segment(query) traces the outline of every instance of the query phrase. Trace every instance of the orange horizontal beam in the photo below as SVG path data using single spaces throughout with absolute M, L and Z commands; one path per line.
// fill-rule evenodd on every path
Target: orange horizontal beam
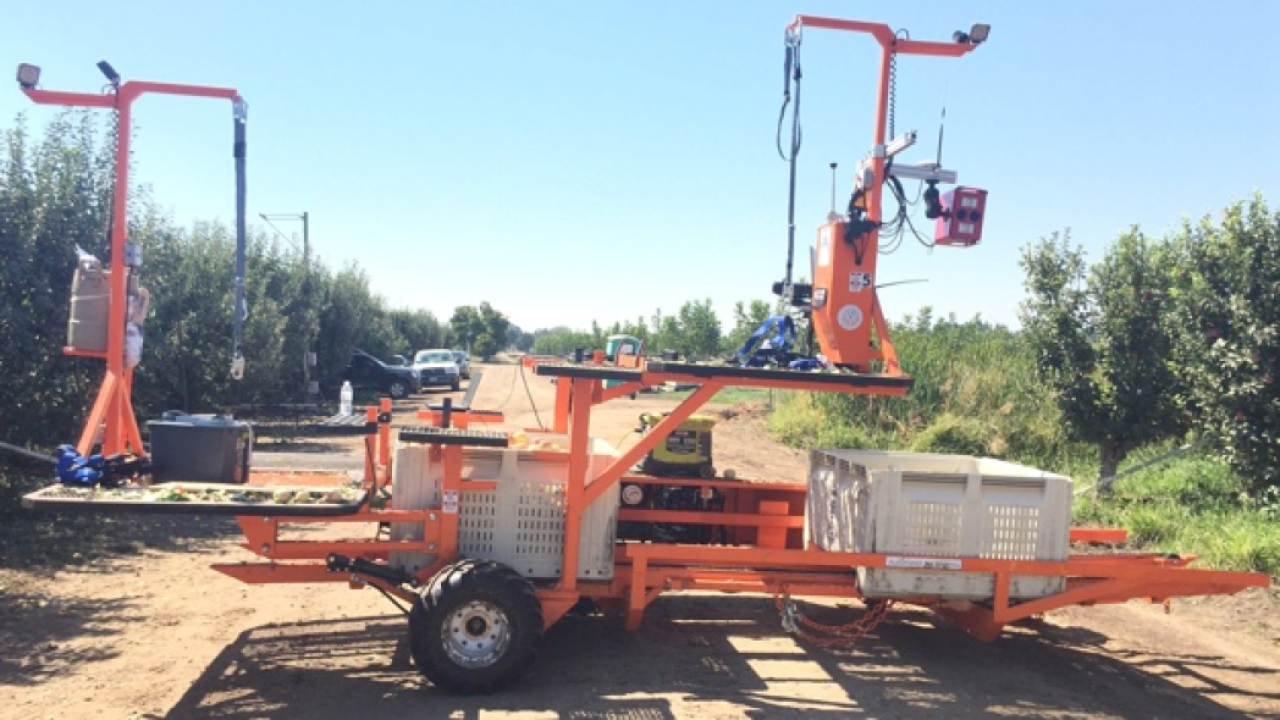
M 1119 528 L 1094 528 L 1072 527 L 1069 538 L 1071 542 L 1118 543 L 1124 543 L 1128 537 L 1127 529 Z
M 640 509 L 623 507 L 619 509 L 618 520 L 622 521 L 708 525 L 743 526 L 769 528 L 803 528 L 805 518 L 801 515 L 761 515 L 742 513 L 730 513 Z
M 851 386 L 847 388 L 832 385 L 829 381 L 806 380 L 805 376 L 813 373 L 793 372 L 794 377 L 780 378 L 773 377 L 757 378 L 737 377 L 727 378 L 719 377 L 712 379 L 707 377 L 683 373 L 647 371 L 642 374 L 642 383 L 650 387 L 670 382 L 705 385 L 713 381 L 719 383 L 719 387 L 741 387 L 803 391 L 826 392 L 846 392 L 856 390 L 857 394 L 893 396 L 905 396 L 910 388 L 904 387 Z
M 973 50 L 977 46 L 967 42 L 920 41 L 897 37 L 892 28 L 885 24 L 807 15 L 800 14 L 788 25 L 788 29 L 813 28 L 866 33 L 872 35 L 879 44 L 895 53 L 950 57 L 960 57 Z
M 643 475 L 624 475 L 620 480 L 625 483 L 645 485 L 705 487 L 732 490 L 741 489 L 746 490 L 801 494 L 807 494 L 807 486 L 802 484 L 762 482 L 755 482 L 733 479 L 709 479 L 678 477 L 660 477 Z
M 275 560 L 307 560 L 327 558 L 331 554 L 338 554 L 371 558 L 375 557 L 384 558 L 388 552 L 396 551 L 429 553 L 435 551 L 428 549 L 428 543 L 436 540 L 418 541 L 386 541 L 352 539 L 346 540 L 312 541 L 277 541 L 269 544 L 265 552 L 261 546 L 256 547 L 251 543 L 241 543 L 242 547 L 260 556 Z
M 325 565 L 320 564 L 238 563 L 240 564 L 215 564 L 210 567 L 215 570 L 247 584 L 348 582 L 350 577 L 348 573 L 328 571 Z

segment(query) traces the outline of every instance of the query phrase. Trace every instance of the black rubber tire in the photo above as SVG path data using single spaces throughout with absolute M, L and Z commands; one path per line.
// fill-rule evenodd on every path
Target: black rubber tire
M 489 560 L 463 560 L 441 569 L 421 592 L 409 615 L 409 650 L 419 671 L 437 687 L 455 694 L 485 694 L 499 690 L 522 676 L 534 662 L 543 632 L 542 608 L 531 583 L 509 567 Z M 449 653 L 450 642 L 474 632 L 468 619 L 465 631 L 456 622 L 457 614 L 477 605 L 488 611 L 488 619 L 500 614 L 506 625 L 479 620 L 478 634 L 490 633 L 488 638 L 480 637 L 480 643 L 505 634 L 505 645 L 495 650 L 497 656 L 491 660 L 482 657 L 475 666 L 469 666 Z
M 407 381 L 399 380 L 392 380 L 388 386 L 388 393 L 394 400 L 400 400 L 408 397 L 411 393 L 411 388 Z
M 455 378 L 450 386 L 451 390 L 457 392 L 460 388 L 460 379 Z

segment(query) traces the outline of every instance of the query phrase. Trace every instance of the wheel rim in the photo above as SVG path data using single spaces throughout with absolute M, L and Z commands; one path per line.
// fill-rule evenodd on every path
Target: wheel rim
M 494 664 L 503 656 L 511 642 L 511 630 L 506 614 L 494 604 L 481 601 L 472 601 L 457 608 L 449 615 L 442 627 L 441 632 L 444 649 L 450 658 L 459 665 L 468 668 L 483 668 Z
M 390 394 L 397 399 L 401 398 L 407 395 L 407 386 L 399 382 L 391 384 L 390 390 Z

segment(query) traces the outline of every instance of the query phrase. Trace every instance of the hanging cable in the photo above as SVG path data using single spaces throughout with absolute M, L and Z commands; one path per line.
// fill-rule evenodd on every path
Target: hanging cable
M 233 323 L 233 359 L 231 367 L 231 377 L 237 381 L 243 377 L 245 362 L 242 345 L 243 324 L 248 315 L 245 297 L 246 216 L 246 176 L 245 172 L 247 103 L 238 96 L 233 102 L 235 171 L 236 175 L 236 263 L 234 312 Z
M 889 70 L 888 93 L 887 123 L 888 129 L 887 140 L 892 140 L 895 136 L 896 85 L 897 52 L 891 52 L 889 60 L 890 66 Z
M 800 121 L 801 94 L 800 94 L 802 75 L 800 56 L 801 35 L 799 28 L 789 29 L 784 34 L 785 55 L 784 70 L 784 99 L 777 132 L 777 140 L 780 156 L 789 163 L 789 191 L 788 208 L 787 255 L 784 279 L 782 285 L 782 298 L 789 303 L 792 296 L 792 275 L 794 259 L 795 214 L 797 160 L 802 141 L 802 131 Z M 791 89 L 794 85 L 795 104 L 792 110 L 792 129 L 789 153 L 783 153 L 781 147 L 781 131 L 786 109 L 791 100 Z
M 519 372 L 520 378 L 523 384 L 532 410 L 539 427 L 544 430 L 546 429 L 540 418 L 537 407 L 535 402 L 524 371 L 524 365 L 522 361 L 519 366 Z

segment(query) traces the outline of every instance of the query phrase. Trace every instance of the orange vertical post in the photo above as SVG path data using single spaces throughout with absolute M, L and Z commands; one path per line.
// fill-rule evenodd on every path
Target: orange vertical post
M 757 540 L 756 545 L 761 548 L 772 549 L 785 549 L 787 529 L 783 527 L 758 527 L 757 532 Z M 785 501 L 760 501 L 758 505 L 758 514 L 764 516 L 787 516 L 789 512 L 789 502 Z
M 570 400 L 573 392 L 573 384 L 567 377 L 559 377 L 554 379 L 556 383 L 555 412 L 553 430 L 558 433 L 568 433 Z
M 455 444 L 440 446 L 443 466 L 441 485 L 441 514 L 439 518 L 439 557 L 448 562 L 455 558 L 458 552 L 458 525 L 461 491 L 463 456 L 464 446 Z
M 589 426 L 592 390 L 600 381 L 574 377 L 572 381 L 572 399 L 569 416 L 569 460 L 567 468 L 566 501 L 562 572 L 558 588 L 567 590 L 576 589 L 579 560 L 578 556 L 582 517 L 585 511 L 586 494 L 585 490 L 589 460 L 589 449 L 590 441 Z
M 383 470 L 387 479 L 391 477 L 391 453 L 390 436 L 392 412 L 392 402 L 390 398 L 384 396 L 380 401 L 379 413 L 374 417 L 378 423 L 379 455 L 379 463 Z

